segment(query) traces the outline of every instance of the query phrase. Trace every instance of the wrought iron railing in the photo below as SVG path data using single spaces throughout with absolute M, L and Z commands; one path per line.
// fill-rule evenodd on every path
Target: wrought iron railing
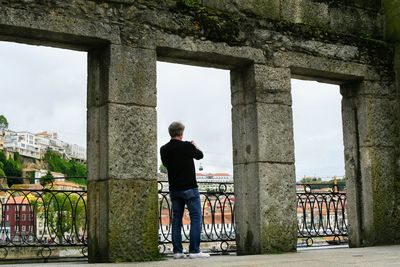
M 298 246 L 311 246 L 315 243 L 322 244 L 342 244 L 347 242 L 347 225 L 346 208 L 347 200 L 343 185 L 339 186 L 336 184 L 296 184 L 297 194 Z M 202 235 L 202 242 L 214 243 L 210 250 L 224 253 L 235 250 L 235 227 L 234 214 L 235 200 L 233 187 L 233 183 L 201 183 L 200 181 L 199 186 L 201 198 L 203 218 Z M 171 205 L 169 198 L 169 193 L 166 182 L 159 182 L 159 235 L 160 251 L 165 253 L 172 248 L 166 246 L 171 243 L 171 224 L 172 220 Z M 188 238 L 190 227 L 187 211 L 184 216 L 182 231 L 183 238 L 183 242 L 189 242 Z
M 208 249 L 215 252 L 227 252 L 235 250 L 235 232 L 234 209 L 235 198 L 234 196 L 233 183 L 213 183 L 199 182 L 199 187 L 202 210 L 202 221 L 203 219 L 201 238 L 201 242 L 208 243 Z M 171 239 L 171 224 L 172 220 L 171 207 L 169 196 L 168 184 L 164 182 L 159 182 L 159 236 L 160 252 L 165 253 L 172 248 L 166 246 L 173 241 Z M 182 236 L 183 242 L 189 242 L 189 237 L 190 225 L 188 212 L 186 211 L 183 218 Z
M 85 186 L 69 183 L 68 180 L 85 183 L 85 177 L 56 178 L 48 180 L 29 178 L 0 178 L 2 186 L 0 190 L 1 213 L 0 230 L 0 260 L 28 259 L 41 258 L 45 260 L 63 257 L 83 258 L 87 257 L 87 191 Z M 320 185 L 297 185 L 297 212 L 299 245 L 305 245 L 310 246 L 319 241 L 331 243 L 342 243 L 347 241 L 347 223 L 346 210 L 347 200 L 345 191 L 337 185 Z M 206 243 L 208 250 L 224 253 L 235 250 L 235 222 L 234 218 L 235 202 L 233 183 L 200 183 L 199 188 L 201 197 L 203 221 L 201 239 L 202 243 Z M 159 182 L 159 244 L 161 253 L 167 253 L 171 246 L 171 206 L 169 197 L 168 182 Z M 188 243 L 190 226 L 188 213 L 185 211 L 182 229 L 183 241 Z
M 65 257 L 82 258 L 87 256 L 87 191 L 84 185 L 80 186 L 75 183 L 68 182 L 68 180 L 85 181 L 86 177 L 52 178 L 47 178 L 47 180 L 31 178 L 9 178 L 2 178 L 2 185 L 0 191 L 1 208 L 0 237 L 0 260 L 35 259 L 40 258 L 47 260 L 53 258 Z
M 297 202 L 298 236 L 302 243 L 308 246 L 312 246 L 315 240 L 321 240 L 321 239 L 330 244 L 336 244 L 347 243 L 348 232 L 346 211 L 347 199 L 346 193 L 343 185 L 331 184 L 318 184 L 314 185 L 310 184 L 298 185 Z

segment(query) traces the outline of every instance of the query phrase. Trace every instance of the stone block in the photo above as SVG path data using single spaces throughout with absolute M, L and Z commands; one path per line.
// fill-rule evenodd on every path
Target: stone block
M 214 9 L 229 12 L 238 12 L 251 13 L 264 18 L 278 19 L 280 15 L 280 1 L 276 0 L 249 0 L 245 1 L 237 0 L 223 0 L 217 1 L 207 0 L 203 0 L 202 2 L 204 6 Z
M 391 98 L 378 98 L 367 96 L 361 96 L 357 98 L 358 129 L 360 146 L 388 146 L 392 147 L 397 146 L 399 139 L 399 134 L 400 129 L 399 122 L 399 108 L 396 100 Z
M 109 239 L 109 253 L 111 262 L 142 261 L 156 260 L 160 258 L 158 247 L 158 208 L 157 181 L 127 180 L 113 179 L 109 181 L 109 227 L 108 231 Z
M 88 106 L 99 106 L 108 103 L 133 104 L 154 107 L 156 106 L 156 54 L 155 50 L 143 49 L 117 45 L 111 45 L 100 52 L 89 56 L 89 63 L 94 69 L 90 79 L 97 79 L 99 84 L 95 89 L 88 87 L 94 92 L 89 92 Z
M 296 251 L 297 241 L 297 228 L 296 201 L 297 201 L 295 185 L 295 168 L 294 163 L 290 164 L 280 164 L 258 163 L 259 173 L 259 189 L 261 228 L 261 244 L 263 252 L 270 252 Z
M 233 162 L 238 164 L 259 161 L 293 163 L 294 159 L 293 129 L 292 114 L 291 107 L 282 105 L 273 105 L 261 103 L 233 106 L 232 113 L 233 143 Z
M 300 23 L 320 27 L 327 27 L 329 24 L 329 9 L 327 3 L 321 3 L 309 0 L 287 0 L 282 4 L 281 9 L 282 19 L 292 23 Z
M 158 222 L 157 181 L 152 181 L 117 179 L 111 179 L 106 181 L 90 181 L 88 189 L 89 229 L 89 262 L 112 262 L 145 261 L 159 259 L 158 244 Z
M 235 224 L 236 234 L 237 254 L 240 255 L 257 254 L 261 253 L 260 240 L 260 219 L 259 185 L 258 164 L 253 162 L 248 164 L 234 164 L 234 174 L 235 200 Z
M 109 236 L 107 235 L 109 227 L 109 207 L 110 209 L 109 200 L 109 189 L 107 181 L 88 181 L 88 197 L 87 201 L 88 207 L 88 252 L 89 262 L 109 262 Z
M 370 95 L 375 97 L 390 96 L 394 96 L 396 93 L 396 89 L 395 84 L 392 83 L 394 82 L 378 81 L 364 81 L 357 85 L 360 87 L 354 89 L 358 89 L 358 94 L 361 95 Z
M 326 81 L 341 84 L 350 81 L 354 82 L 355 81 L 364 79 L 367 80 L 380 80 L 381 76 L 377 70 L 370 66 L 363 64 L 334 59 L 330 59 L 319 56 L 308 55 L 303 53 L 293 52 L 276 52 L 274 56 L 273 62 L 276 67 L 287 68 L 291 68 L 292 77 L 303 77 L 313 78 L 318 81 Z
M 258 149 L 258 153 L 257 157 L 259 161 L 286 163 L 294 163 L 294 152 L 293 129 L 293 124 L 292 111 L 290 106 L 265 104 L 261 103 L 257 103 L 257 123 L 258 127 L 257 131 Z
M 233 160 L 234 164 L 247 163 L 257 161 L 258 151 L 257 121 L 257 110 L 255 104 L 250 104 L 248 105 L 240 105 L 232 107 L 232 131 L 233 153 Z
M 89 181 L 94 180 L 104 180 L 108 179 L 107 165 L 106 158 L 107 153 L 108 155 L 107 146 L 107 117 L 100 117 L 100 108 L 96 107 L 92 107 L 87 110 L 87 130 L 87 157 L 88 179 Z
M 382 25 L 381 23 L 382 17 L 375 12 L 369 12 L 364 9 L 358 8 L 331 7 L 329 11 L 330 17 L 330 28 L 335 31 L 343 33 L 353 34 L 357 35 L 361 37 L 370 36 L 382 36 Z
M 296 50 L 306 52 L 310 54 L 319 55 L 323 57 L 327 57 L 339 59 L 346 61 L 357 60 L 359 57 L 359 50 L 357 46 L 346 45 L 338 44 L 327 43 L 319 41 L 311 40 L 302 40 L 298 41 L 294 41 L 291 46 Z
M 232 105 L 234 106 L 240 104 L 248 104 L 256 102 L 254 101 L 271 104 L 279 104 L 291 106 L 292 102 L 290 91 L 291 87 L 290 80 L 290 68 L 273 68 L 263 65 L 255 64 L 250 67 L 235 70 L 231 72 L 232 100 Z
M 154 37 L 156 40 L 158 60 L 176 63 L 182 63 L 207 67 L 216 67 L 226 69 L 234 69 L 249 65 L 254 62 L 256 63 L 265 64 L 266 60 L 263 50 L 261 49 L 248 46 L 231 46 L 225 43 L 220 43 L 200 40 L 189 36 L 184 38 L 177 35 L 167 34 L 160 32 L 155 32 Z
M 296 251 L 297 237 L 296 200 L 295 181 L 295 175 L 294 164 L 273 164 L 258 162 L 244 164 L 234 164 L 235 192 L 241 192 L 236 195 L 236 202 L 235 211 L 237 238 L 238 254 L 249 254 L 268 253 L 290 251 Z
M 398 168 L 398 161 L 399 149 L 386 147 L 366 147 L 360 149 L 361 162 L 362 188 L 363 202 L 361 206 L 363 209 L 362 225 L 363 223 L 362 242 L 363 245 L 397 244 L 400 237 L 400 186 Z
M 0 8 L 0 25 L 6 25 L 2 30 L 2 34 L 10 34 L 16 37 L 24 38 L 25 42 L 42 45 L 47 42 L 49 44 L 57 44 L 57 46 L 72 49 L 87 50 L 87 49 L 103 45 L 110 42 L 116 44 L 121 43 L 119 27 L 108 23 L 104 23 L 96 20 L 84 19 L 77 17 L 65 17 L 56 12 L 47 12 L 36 8 L 34 13 L 31 9 L 18 9 L 12 8 L 2 5 Z M 7 32 L 7 27 L 10 32 Z
M 149 107 L 128 106 L 116 104 L 110 104 L 101 109 L 101 117 L 108 117 L 107 128 L 108 128 L 107 145 L 108 149 L 106 159 L 108 177 L 122 179 L 133 179 L 156 180 L 157 164 L 156 113 L 155 108 Z

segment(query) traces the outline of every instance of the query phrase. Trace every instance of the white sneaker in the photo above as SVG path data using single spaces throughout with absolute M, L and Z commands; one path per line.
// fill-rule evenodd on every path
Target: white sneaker
M 176 259 L 182 259 L 186 258 L 186 255 L 182 253 L 174 253 L 173 258 Z
M 189 256 L 190 259 L 205 258 L 209 258 L 210 256 L 210 254 L 201 252 L 197 253 L 190 253 Z

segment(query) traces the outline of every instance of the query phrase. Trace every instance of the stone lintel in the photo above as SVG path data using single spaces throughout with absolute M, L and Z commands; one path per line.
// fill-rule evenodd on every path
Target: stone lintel
M 192 37 L 182 37 L 175 35 L 160 33 L 156 35 L 157 40 L 156 45 L 158 60 L 175 63 L 179 63 L 202 66 L 205 67 L 214 67 L 226 69 L 234 69 L 243 67 L 255 63 L 266 64 L 266 59 L 263 50 L 261 49 L 245 46 L 234 47 L 224 43 L 219 43 L 208 41 L 199 40 Z
M 273 62 L 276 67 L 291 68 L 292 78 L 308 79 L 337 84 L 342 84 L 354 81 L 369 80 L 381 80 L 381 75 L 373 66 L 357 63 L 334 59 L 325 58 L 321 56 L 314 56 L 296 52 L 275 52 Z
M 50 46 L 60 47 L 69 49 L 88 50 L 94 47 L 98 47 L 103 46 L 108 43 L 120 43 L 120 32 L 118 27 L 113 25 L 94 21 L 85 20 L 78 18 L 67 18 L 54 12 L 52 13 L 43 13 L 40 15 L 36 14 L 30 10 L 24 10 L 9 8 L 3 5 L 0 8 L 0 33 L 2 40 L 20 42 L 31 44 L 38 44 L 42 45 L 45 43 Z

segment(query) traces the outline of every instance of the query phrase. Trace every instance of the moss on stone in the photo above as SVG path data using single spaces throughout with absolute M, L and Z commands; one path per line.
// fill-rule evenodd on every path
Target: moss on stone
M 187 12 L 193 16 L 193 25 L 192 29 L 197 35 L 201 37 L 205 37 L 206 39 L 218 42 L 222 42 L 233 43 L 238 42 L 240 29 L 239 24 L 239 18 L 234 16 L 233 14 L 223 13 L 203 6 L 196 0 L 178 0 L 177 3 L 177 11 L 183 12 Z
M 396 42 L 400 42 L 400 0 L 384 0 L 384 4 L 386 23 L 386 36 L 388 40 Z
M 262 248 L 263 252 L 271 253 L 275 254 L 285 252 L 291 252 L 296 250 L 297 238 L 297 225 L 289 226 L 284 225 L 275 223 L 271 223 L 269 224 L 265 224 L 262 228 L 262 233 L 261 238 Z

